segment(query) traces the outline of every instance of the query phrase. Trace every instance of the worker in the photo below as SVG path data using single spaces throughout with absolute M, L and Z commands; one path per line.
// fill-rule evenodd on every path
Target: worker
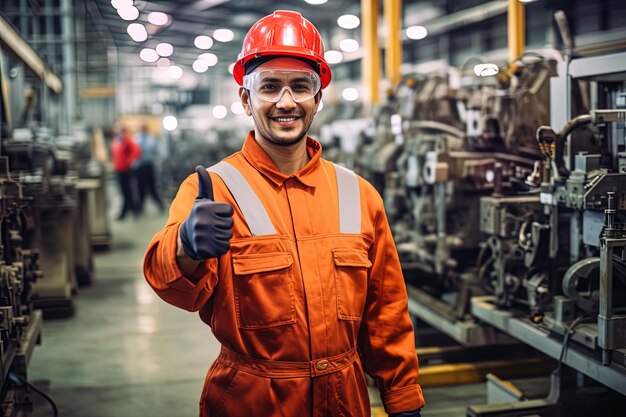
M 166 226 L 154 236 L 144 258 L 144 272 L 148 282 L 162 299 L 176 306 L 199 314 L 222 345 L 220 354 L 208 371 L 200 401 L 200 417 L 277 417 L 370 416 L 371 412 L 364 371 L 376 381 L 386 412 L 395 417 L 417 417 L 425 403 L 418 380 L 418 368 L 412 324 L 407 309 L 407 295 L 398 257 L 380 197 L 372 186 L 349 170 L 321 158 L 321 144 L 306 135 L 331 77 L 320 34 L 310 21 L 293 11 L 277 11 L 255 23 L 247 34 L 233 72 L 245 112 L 254 119 L 254 130 L 248 134 L 241 150 L 208 169 L 200 167 L 183 182 L 172 204 Z
M 137 161 L 141 158 L 141 149 L 135 140 L 132 135 L 124 125 L 117 125 L 115 129 L 115 135 L 111 145 L 111 154 L 114 170 L 117 175 L 118 182 L 122 197 L 122 207 L 117 219 L 122 221 L 130 211 L 137 217 L 139 214 L 139 209 L 136 192 L 136 179 L 132 168 Z
M 141 149 L 141 157 L 134 166 L 134 170 L 136 175 L 139 192 L 139 212 L 143 212 L 144 204 L 148 192 L 157 206 L 160 212 L 164 212 L 164 206 L 159 195 L 156 177 L 156 166 L 160 158 L 160 152 L 159 145 L 156 138 L 150 133 L 148 125 L 144 123 L 141 126 L 139 131 L 136 136 L 137 142 Z

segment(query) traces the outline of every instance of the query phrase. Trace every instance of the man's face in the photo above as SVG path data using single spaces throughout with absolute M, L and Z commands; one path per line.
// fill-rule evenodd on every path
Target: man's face
M 322 93 L 313 86 L 316 91 L 311 90 L 310 80 L 307 78 L 311 73 L 301 61 L 286 59 L 290 61 L 297 61 L 296 65 L 305 66 L 302 70 L 295 68 L 280 69 L 277 65 L 262 65 L 255 72 L 255 83 L 241 88 L 239 93 L 246 113 L 253 117 L 255 125 L 255 137 L 259 140 L 266 140 L 273 144 L 281 146 L 289 146 L 300 142 L 306 135 L 316 113 Z M 276 102 L 268 101 L 268 95 L 275 100 L 279 93 L 280 95 Z M 279 61 L 284 63 L 284 58 Z

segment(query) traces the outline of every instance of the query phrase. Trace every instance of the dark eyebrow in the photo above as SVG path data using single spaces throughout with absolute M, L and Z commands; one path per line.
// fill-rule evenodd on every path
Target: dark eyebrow
M 261 82 L 280 82 L 281 80 L 277 78 L 274 78 L 266 77 L 262 79 Z

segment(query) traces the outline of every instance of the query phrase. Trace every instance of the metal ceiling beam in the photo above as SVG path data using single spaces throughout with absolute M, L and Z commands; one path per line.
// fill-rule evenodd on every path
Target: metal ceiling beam
M 61 93 L 63 89 L 63 84 L 58 76 L 50 70 L 50 69 L 40 56 L 16 30 L 0 15 L 0 40 L 12 51 L 51 89 L 57 93 Z

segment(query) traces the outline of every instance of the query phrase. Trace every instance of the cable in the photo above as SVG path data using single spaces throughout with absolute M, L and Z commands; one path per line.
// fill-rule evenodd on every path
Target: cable
M 23 378 L 11 371 L 8 375 L 9 379 L 17 385 L 24 385 L 40 395 L 41 396 L 48 401 L 52 408 L 54 417 L 58 417 L 58 409 L 54 401 L 47 395 Z
M 564 337 L 560 354 L 559 359 L 559 363 L 556 372 L 560 374 L 566 349 L 567 349 L 567 345 L 569 341 L 570 335 L 574 333 L 574 328 L 578 325 L 584 320 L 592 318 L 592 315 L 584 315 L 578 317 L 570 324 Z

